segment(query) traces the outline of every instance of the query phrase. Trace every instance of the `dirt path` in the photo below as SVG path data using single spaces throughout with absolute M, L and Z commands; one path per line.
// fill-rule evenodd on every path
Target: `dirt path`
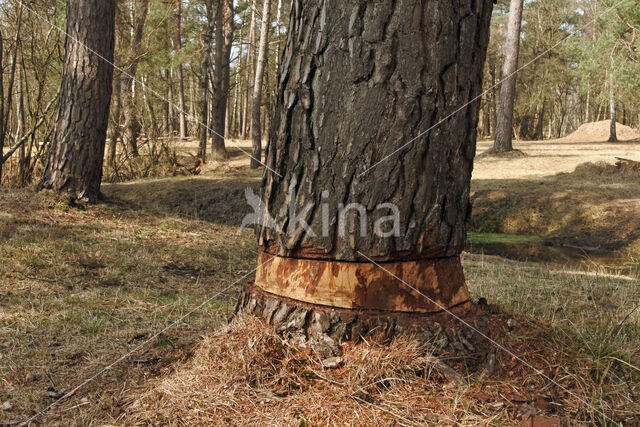
M 573 172 L 578 165 L 583 163 L 603 161 L 611 164 L 615 163 L 615 156 L 640 161 L 640 141 L 633 142 L 615 143 L 598 142 L 594 143 L 579 143 L 556 140 L 548 141 L 530 141 L 514 142 L 515 148 L 523 151 L 526 155 L 525 157 L 511 158 L 503 158 L 489 157 L 477 159 L 474 164 L 473 180 L 494 179 L 522 179 L 548 176 L 563 172 Z M 478 142 L 478 154 L 482 154 L 491 147 L 492 141 L 485 141 Z

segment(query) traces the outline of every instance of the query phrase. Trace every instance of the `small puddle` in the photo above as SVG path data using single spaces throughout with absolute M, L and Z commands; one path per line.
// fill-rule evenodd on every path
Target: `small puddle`
M 483 233 L 469 232 L 467 242 L 466 251 L 477 254 L 494 255 L 513 260 L 560 264 L 578 267 L 587 267 L 596 265 L 600 268 L 604 268 L 607 273 L 625 275 L 640 278 L 640 264 L 618 252 L 607 251 L 603 249 L 554 244 L 547 242 L 536 236 L 518 235 L 494 233 Z

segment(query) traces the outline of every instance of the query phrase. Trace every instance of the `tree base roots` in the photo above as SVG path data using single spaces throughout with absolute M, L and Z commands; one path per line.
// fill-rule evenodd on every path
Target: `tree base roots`
M 491 375 L 495 364 L 494 346 L 487 340 L 497 328 L 491 326 L 491 315 L 486 305 L 482 306 L 467 302 L 458 305 L 446 311 L 429 314 L 342 309 L 310 304 L 270 294 L 251 284 L 246 284 L 236 305 L 236 314 L 245 314 L 257 316 L 274 328 L 293 345 L 312 349 L 321 360 L 342 356 L 341 344 L 346 341 L 358 343 L 367 338 L 377 336 L 388 342 L 398 336 L 406 335 L 424 342 L 425 352 L 441 361 L 445 359 L 485 378 Z M 442 369 L 438 369 L 450 379 L 459 379 L 452 368 L 439 361 Z

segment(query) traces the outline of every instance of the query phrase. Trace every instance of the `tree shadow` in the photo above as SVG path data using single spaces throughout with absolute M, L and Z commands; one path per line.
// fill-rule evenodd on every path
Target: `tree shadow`
M 245 189 L 250 188 L 258 195 L 260 184 L 260 177 L 261 171 L 243 171 L 238 173 L 220 174 L 216 176 L 207 176 L 154 179 L 124 183 L 103 185 L 102 191 L 106 202 L 121 211 L 126 215 L 126 211 L 141 212 L 158 216 L 176 216 L 188 219 L 197 219 L 223 225 L 240 226 L 245 215 L 253 212 L 252 208 L 247 204 L 245 197 Z
M 473 211 L 469 230 L 484 233 L 504 233 L 534 235 L 541 237 L 546 245 L 581 250 L 586 253 L 601 253 L 622 251 L 640 243 L 640 176 L 614 170 L 612 165 L 584 164 L 571 173 L 563 173 L 541 178 L 519 179 L 496 179 L 474 180 L 472 196 Z

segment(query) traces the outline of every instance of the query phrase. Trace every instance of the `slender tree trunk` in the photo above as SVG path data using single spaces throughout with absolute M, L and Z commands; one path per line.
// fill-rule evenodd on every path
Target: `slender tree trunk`
M 232 48 L 234 25 L 233 18 L 234 20 L 233 0 L 222 0 L 218 7 L 216 25 L 216 48 L 214 78 L 214 88 L 212 122 L 212 155 L 216 158 L 223 159 L 227 158 L 227 154 L 225 146 L 225 132 L 227 105 L 230 85 L 230 57 Z
M 0 132 L 4 128 L 5 124 L 4 117 L 4 83 L 2 78 L 0 78 Z M 4 153 L 4 137 L 0 134 L 0 185 L 2 180 L 3 164 L 2 158 Z M 3 60 L 4 46 L 2 33 L 0 30 L 0 70 L 4 70 Z M 0 77 L 2 74 L 0 71 Z
M 246 139 L 247 135 L 246 134 L 246 130 L 247 122 L 246 118 L 248 111 L 248 104 L 245 87 L 246 87 L 246 78 L 243 78 L 245 85 L 241 91 L 242 104 L 241 108 L 240 129 L 240 139 Z
M 146 108 L 149 118 L 149 124 L 147 127 L 149 133 L 148 137 L 151 141 L 160 135 L 160 127 L 157 120 L 155 111 L 151 102 L 145 91 L 142 91 L 142 97 L 144 105 Z M 148 83 L 147 77 L 142 77 L 142 82 L 146 87 Z
M 163 131 L 166 135 L 171 133 L 170 128 L 170 111 L 171 107 L 169 101 L 169 94 L 167 88 L 167 95 L 162 102 L 163 127 Z M 160 75 L 161 79 L 168 82 L 168 74 L 166 69 L 160 69 Z
M 200 122 L 199 147 L 198 158 L 205 164 L 207 160 L 208 114 L 208 106 L 209 72 L 211 53 L 211 47 L 214 25 L 215 9 L 213 0 L 206 2 L 207 23 L 205 27 L 205 33 L 203 39 L 203 52 L 201 61 L 200 92 L 201 90 L 200 109 Z
M 491 115 L 490 119 L 493 124 L 493 132 L 495 133 L 496 124 L 497 120 L 497 110 L 496 105 L 497 101 L 496 90 L 496 66 L 495 62 L 491 62 L 490 66 L 491 86 Z
M 18 90 L 16 94 L 16 116 L 17 122 L 14 142 L 17 143 L 22 138 L 25 133 L 25 117 L 24 94 L 25 92 L 24 87 L 26 83 L 24 76 L 24 68 L 21 66 L 16 73 L 17 77 L 17 84 Z M 26 185 L 26 175 L 27 163 L 25 146 L 22 143 L 19 153 L 19 179 L 20 185 Z
M 545 107 L 546 103 L 547 102 L 543 101 L 539 112 L 537 117 L 537 121 L 535 129 L 534 138 L 536 140 L 542 140 L 543 138 L 543 131 L 545 112 Z
M 194 73 L 189 73 L 189 79 L 188 77 L 189 85 L 189 112 L 186 118 L 186 132 L 187 138 L 190 134 L 194 134 L 197 132 L 193 129 L 194 123 L 194 118 L 197 117 L 196 104 L 196 86 L 197 86 Z
M 255 69 L 254 52 L 255 54 L 255 36 L 256 16 L 257 0 L 253 0 L 251 10 L 251 21 L 249 25 L 249 39 L 247 53 L 247 65 L 246 70 L 247 70 L 245 90 L 243 120 L 243 137 L 244 139 L 250 130 L 249 111 L 249 105 L 251 93 L 252 81 L 252 73 Z
M 505 152 L 513 150 L 512 140 L 513 136 L 513 116 L 517 77 L 516 73 L 518 65 L 521 23 L 522 19 L 523 0 L 511 0 L 506 42 L 505 43 L 505 59 L 502 78 L 507 80 L 502 83 L 500 93 L 500 97 L 495 134 L 494 150 L 498 152 Z
M 174 115 L 175 111 L 174 105 L 175 105 L 174 101 L 173 78 L 173 69 L 171 68 L 167 70 L 167 75 L 168 93 L 167 97 L 168 101 L 169 133 L 173 139 L 175 132 L 175 119 Z
M 225 110 L 225 120 L 224 131 L 225 139 L 230 137 L 230 124 L 231 116 L 230 118 L 231 104 L 231 97 L 227 95 L 227 104 Z
M 187 134 L 186 124 L 185 103 L 184 75 L 182 63 L 178 62 L 178 93 L 179 107 L 180 111 L 178 112 L 179 122 L 179 138 L 186 138 Z M 182 0 L 176 0 L 176 13 L 175 17 L 176 21 L 175 46 L 175 50 L 178 55 L 182 51 L 182 36 L 181 32 L 182 10 Z
M 271 25 L 270 12 L 271 4 L 270 0 L 263 0 L 263 9 L 259 47 L 258 60 L 255 75 L 252 100 L 252 155 L 250 167 L 254 169 L 261 165 L 262 145 L 261 116 L 261 111 L 263 84 L 263 79 L 267 60 L 269 37 L 269 29 Z
M 207 127 L 208 119 L 208 108 L 207 95 L 209 83 L 208 80 L 208 74 L 206 71 L 209 65 L 209 61 L 206 59 L 207 55 L 205 54 L 202 59 L 201 66 L 201 71 L 205 71 L 201 74 L 200 81 L 201 97 L 200 101 L 201 109 L 200 113 L 199 142 L 198 158 L 205 164 L 207 160 L 207 151 L 208 125 Z
M 239 99 L 240 91 L 239 89 L 240 85 L 239 76 L 239 72 L 240 71 L 236 70 L 235 77 L 234 89 L 233 102 L 232 112 L 231 127 L 230 126 L 232 136 L 237 136 L 238 134 L 237 129 L 237 125 L 239 117 Z
M 609 89 L 609 97 L 610 119 L 610 134 L 608 142 L 618 142 L 617 134 L 616 129 L 616 107 L 615 100 L 614 81 L 613 70 L 610 74 Z
M 67 18 L 65 52 L 61 89 L 56 125 L 40 187 L 67 193 L 75 200 L 83 199 L 93 203 L 99 198 L 106 133 L 108 124 L 113 72 L 115 0 L 67 0 Z
M 423 313 L 412 321 L 447 308 L 472 310 L 459 258 L 466 241 L 466 221 L 470 212 L 469 192 L 479 110 L 476 102 L 409 146 L 402 148 L 408 141 L 481 93 L 492 0 L 460 3 L 425 2 L 418 0 L 365 2 L 348 0 L 336 8 L 321 0 L 293 0 L 288 39 L 283 56 L 279 88 L 272 117 L 263 184 L 264 208 L 259 229 L 259 264 L 254 285 L 248 286 L 239 301 L 238 311 L 259 313 L 269 321 L 310 335 L 322 335 L 328 339 L 356 338 L 370 328 L 353 320 L 376 316 L 393 329 L 404 314 Z M 424 298 L 385 272 L 385 268 L 429 297 Z M 383 270 L 370 260 L 385 264 Z
M 113 119 L 111 129 L 109 149 L 107 156 L 107 162 L 110 167 L 115 170 L 116 166 L 117 149 L 118 139 L 120 139 L 120 130 L 122 106 L 122 74 L 120 70 L 114 71 L 113 84 L 113 91 L 112 95 L 113 101 L 113 110 L 112 115 Z M 120 12 L 116 6 L 115 24 L 114 28 L 115 42 L 114 62 L 120 63 L 117 52 L 121 49 L 122 45 L 121 26 L 121 21 Z
M 16 33 L 14 39 L 14 45 L 12 62 L 9 77 L 7 92 L 6 104 L 4 98 L 4 86 L 0 91 L 0 95 L 3 99 L 0 111 L 0 138 L 0 156 L 2 158 L 5 141 L 8 133 L 9 117 L 11 112 L 12 94 L 16 71 L 18 50 L 21 33 L 23 12 L 23 6 L 21 2 L 18 9 L 16 25 Z M 2 178 L 2 164 L 0 164 L 0 183 Z M 1 80 L 2 73 L 0 71 L 0 86 L 5 85 Z M 2 65 L 2 55 L 0 52 L 0 65 Z M 0 41 L 0 49 L 2 48 L 2 44 Z
M 585 117 L 584 122 L 586 123 L 590 122 L 590 95 L 591 93 L 590 86 L 587 91 L 586 101 L 585 112 Z
M 243 40 L 244 33 L 245 21 L 243 17 L 240 28 L 238 47 L 239 52 L 238 55 L 238 61 L 235 76 L 235 83 L 233 101 L 233 115 L 232 130 L 233 134 L 242 137 L 240 127 L 242 122 L 241 113 L 241 74 L 244 66 L 243 62 L 244 48 L 244 38 Z
M 107 157 L 108 165 L 115 170 L 116 165 L 117 151 L 117 143 L 120 136 L 120 128 L 121 106 L 122 105 L 121 98 L 121 79 L 119 75 L 116 75 L 113 80 L 113 91 L 114 101 L 113 122 L 112 131 L 110 137 L 109 151 Z
M 282 0 L 278 0 L 277 10 L 276 15 L 276 29 L 275 27 L 276 35 L 276 55 L 275 60 L 276 80 L 280 73 L 280 58 L 282 46 L 281 45 L 281 27 L 280 22 L 281 24 L 282 8 Z M 276 89 L 277 92 L 277 86 Z
M 122 137 L 124 145 L 131 156 L 138 156 L 139 154 L 137 142 L 141 127 L 138 119 L 137 108 L 135 101 L 135 82 L 142 38 L 145 23 L 148 12 L 149 0 L 141 0 L 137 16 L 134 20 L 133 27 L 133 34 L 129 50 L 128 66 L 125 70 L 121 78 L 121 83 L 124 123 L 124 131 Z
M 491 121 L 490 123 L 491 112 L 490 95 L 488 95 L 483 97 L 482 114 L 483 136 L 488 137 L 491 135 Z

